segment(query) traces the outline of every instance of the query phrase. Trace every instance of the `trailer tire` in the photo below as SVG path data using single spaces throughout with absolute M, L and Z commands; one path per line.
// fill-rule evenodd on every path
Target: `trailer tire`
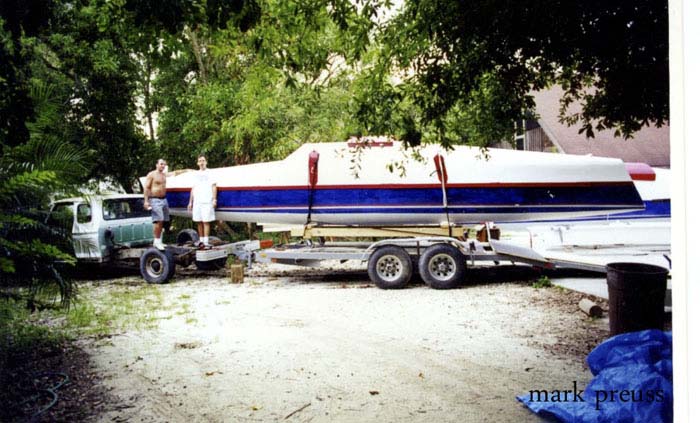
M 462 253 L 454 246 L 448 244 L 440 243 L 432 246 L 426 249 L 419 259 L 419 270 L 421 277 L 426 284 L 434 289 L 452 289 L 457 287 L 464 281 L 466 274 L 466 260 Z
M 368 273 L 370 278 L 378 288 L 385 289 L 398 289 L 405 288 L 411 279 L 412 273 L 412 263 L 409 254 L 402 248 L 395 246 L 383 246 L 374 251 L 371 255 L 368 262 Z
M 162 284 L 170 280 L 174 274 L 175 270 L 175 260 L 172 251 L 167 249 L 162 251 L 152 247 L 146 250 L 140 257 L 140 271 L 143 278 L 149 283 Z
M 179 245 L 183 245 L 190 242 L 194 245 L 199 241 L 199 237 L 197 231 L 193 229 L 182 229 L 178 234 L 176 238 L 176 243 Z

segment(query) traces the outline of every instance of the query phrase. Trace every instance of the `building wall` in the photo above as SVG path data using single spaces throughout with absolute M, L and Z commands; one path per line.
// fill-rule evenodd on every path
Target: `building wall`
M 523 149 L 529 151 L 536 151 L 557 152 L 558 150 L 554 144 L 547 136 L 544 131 L 541 127 L 537 127 L 526 131 L 524 140 Z
M 503 141 L 493 144 L 492 147 L 496 148 L 546 152 L 558 152 L 558 150 L 554 143 L 549 139 L 543 129 L 539 125 L 535 124 L 533 125 L 527 125 L 527 130 L 521 135 L 517 136 L 513 142 Z

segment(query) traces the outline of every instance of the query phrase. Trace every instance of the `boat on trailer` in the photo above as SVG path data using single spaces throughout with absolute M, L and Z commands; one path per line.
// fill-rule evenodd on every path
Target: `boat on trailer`
M 644 204 L 624 163 L 618 159 L 497 149 L 482 150 L 476 147 L 458 146 L 449 151 L 434 144 L 408 150 L 399 141 L 359 139 L 341 143 L 304 144 L 284 160 L 208 170 L 218 186 L 216 218 L 223 221 L 302 225 L 310 224 L 370 227 L 381 226 L 411 226 L 470 225 L 488 221 L 500 224 L 576 219 L 644 210 Z M 187 206 L 195 172 L 185 172 L 168 179 L 167 197 L 172 215 L 189 216 Z

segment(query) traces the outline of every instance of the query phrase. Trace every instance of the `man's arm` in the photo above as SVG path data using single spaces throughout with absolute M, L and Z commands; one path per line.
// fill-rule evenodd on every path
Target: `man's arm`
M 212 183 L 212 194 L 213 198 L 212 203 L 215 208 L 217 204 L 217 198 L 218 190 L 216 184 L 217 183 Z
M 149 210 L 150 206 L 149 199 L 150 196 L 152 183 L 153 179 L 152 172 L 148 172 L 150 173 L 147 175 L 145 184 L 144 189 L 144 208 Z
M 188 207 L 188 211 L 191 211 L 193 206 L 194 196 L 194 185 L 190 193 Z

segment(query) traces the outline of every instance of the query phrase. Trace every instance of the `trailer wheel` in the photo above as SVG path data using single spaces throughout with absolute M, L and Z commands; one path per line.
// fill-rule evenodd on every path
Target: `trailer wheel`
M 223 257 L 223 258 L 206 261 L 195 261 L 195 264 L 198 270 L 206 271 L 217 270 L 221 269 L 225 267 L 227 262 L 227 257 Z
M 437 289 L 451 289 L 457 287 L 464 280 L 466 273 L 466 267 L 465 258 L 457 248 L 451 245 L 442 243 L 434 245 L 426 249 L 419 259 L 419 270 L 421 277 L 426 284 L 432 288 Z
M 370 257 L 368 264 L 368 271 L 370 278 L 376 286 L 382 289 L 400 289 L 406 287 L 412 276 L 412 263 L 409 254 L 402 248 L 394 246 L 383 246 L 374 251 Z
M 197 231 L 193 229 L 182 229 L 178 234 L 176 238 L 176 243 L 179 245 L 183 245 L 190 242 L 194 245 L 199 241 L 199 237 Z
M 149 283 L 155 283 L 160 284 L 165 283 L 174 275 L 175 269 L 175 261 L 172 251 L 167 249 L 163 251 L 153 248 L 149 248 L 141 255 L 140 262 L 140 269 L 142 277 Z

